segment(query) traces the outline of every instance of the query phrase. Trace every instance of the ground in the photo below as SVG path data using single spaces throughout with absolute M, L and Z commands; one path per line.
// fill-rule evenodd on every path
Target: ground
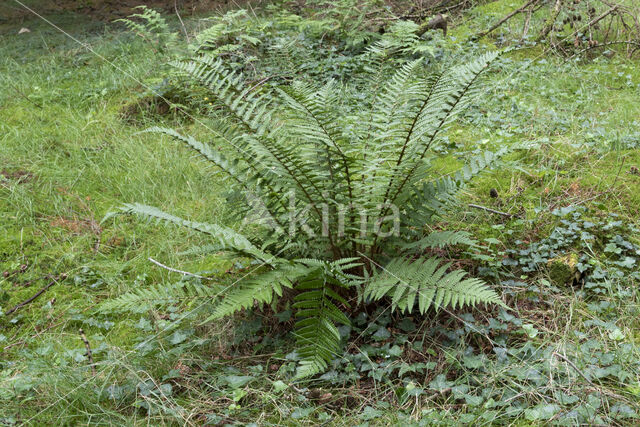
M 640 225 L 640 102 L 640 62 L 621 51 L 612 56 L 567 58 L 532 47 L 511 51 L 491 74 L 483 97 L 447 135 L 450 146 L 437 165 L 446 174 L 479 147 L 512 147 L 503 165 L 483 175 L 465 190 L 460 213 L 439 223 L 440 227 L 462 227 L 481 239 L 483 250 L 470 254 L 456 249 L 447 253 L 455 261 L 501 285 L 509 310 L 486 309 L 418 318 L 372 310 L 353 324 L 357 336 L 345 359 L 319 380 L 298 386 L 280 379 L 293 367 L 284 316 L 280 321 L 261 313 L 243 315 L 224 323 L 202 324 L 182 305 L 139 313 L 105 314 L 95 311 L 100 303 L 136 288 L 175 282 L 182 276 L 150 262 L 149 257 L 181 270 L 205 272 L 216 287 L 243 273 L 242 264 L 212 255 L 180 255 L 207 241 L 194 233 L 125 217 L 102 218 L 124 202 L 143 202 L 195 220 L 217 220 L 235 228 L 243 226 L 231 218 L 219 177 L 173 141 L 138 132 L 152 124 L 168 124 L 204 136 L 207 131 L 197 122 L 168 108 L 146 108 L 147 85 L 162 82 L 168 57 L 116 24 L 63 11 L 46 13 L 48 18 L 69 34 L 21 11 L 18 21 L 0 21 L 0 349 L 0 423 L 72 424 L 105 423 L 221 424 L 225 422 L 375 424 L 413 420 L 533 424 L 546 421 L 635 424 L 640 400 L 637 271 L 637 229 Z M 471 23 L 452 29 L 443 49 L 454 50 Z M 79 329 L 85 331 L 98 372 L 93 375 Z M 53 285 L 31 302 L 18 306 L 52 281 Z M 506 216 L 470 207 L 469 202 L 512 215 Z M 496 49 L 493 39 L 482 43 Z M 186 308 L 203 303 L 195 299 Z

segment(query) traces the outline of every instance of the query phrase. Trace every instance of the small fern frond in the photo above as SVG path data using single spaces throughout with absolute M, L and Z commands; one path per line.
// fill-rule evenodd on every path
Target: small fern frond
M 180 281 L 172 284 L 158 283 L 146 288 L 135 289 L 128 292 L 115 298 L 104 301 L 98 307 L 98 311 L 102 313 L 111 313 L 124 312 L 143 313 L 153 308 L 178 303 L 184 303 L 185 300 L 199 298 L 212 298 L 217 296 L 221 290 L 219 286 L 215 287 L 209 287 L 193 281 Z
M 133 204 L 125 204 L 120 209 L 121 213 L 139 215 L 147 218 L 174 224 L 181 226 L 210 235 L 216 239 L 221 248 L 228 251 L 233 251 L 250 256 L 271 265 L 276 258 L 257 248 L 244 236 L 229 228 L 214 224 L 189 221 L 172 215 L 151 206 L 135 203 Z M 106 215 L 105 219 L 118 213 L 113 212 Z
M 418 241 L 400 245 L 401 248 L 410 250 L 413 252 L 421 252 L 429 248 L 442 248 L 446 246 L 461 244 L 469 246 L 473 246 L 477 245 L 477 241 L 471 238 L 470 232 L 462 231 L 437 231 L 431 233 L 425 237 Z
M 448 306 L 455 308 L 469 305 L 474 306 L 479 303 L 491 303 L 505 306 L 498 295 L 481 280 L 473 278 L 464 278 L 467 273 L 461 270 L 446 271 L 451 267 L 451 263 L 440 265 L 440 259 L 436 258 L 413 260 L 402 258 L 395 258 L 384 269 L 373 276 L 365 291 L 365 297 L 375 301 L 387 296 L 391 297 L 392 308 L 402 311 L 411 312 L 416 302 L 420 313 L 424 314 L 432 305 L 436 310 Z
M 140 9 L 141 13 L 132 14 L 129 18 L 120 19 L 114 21 L 123 23 L 129 30 L 142 37 L 149 42 L 156 44 L 159 49 L 164 49 L 169 43 L 174 42 L 177 38 L 177 33 L 171 31 L 167 23 L 162 14 L 155 10 L 143 5 L 137 7 L 134 9 Z M 138 18 L 141 22 L 136 22 L 130 18 Z

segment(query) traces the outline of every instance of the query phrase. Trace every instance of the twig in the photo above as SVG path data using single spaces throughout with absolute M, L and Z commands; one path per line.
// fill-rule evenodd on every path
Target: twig
M 256 83 L 246 91 L 246 94 L 248 94 L 252 92 L 253 90 L 262 85 L 272 78 L 278 76 L 267 76 L 257 81 L 257 83 Z
M 31 297 L 24 301 L 18 304 L 6 312 L 5 311 L 5 316 L 13 313 L 19 309 L 32 302 L 38 297 L 45 292 L 52 286 L 57 283 L 66 279 L 68 275 L 62 274 L 56 278 L 53 278 L 53 280 Z
M 530 0 L 522 6 L 508 14 L 503 18 L 495 24 L 488 29 L 478 34 L 477 37 L 483 37 L 487 35 L 499 27 L 505 22 L 510 19 L 517 14 L 522 12 L 528 7 L 533 4 L 539 0 Z
M 556 0 L 553 10 L 550 15 L 546 22 L 537 39 L 539 41 L 547 37 L 551 31 L 560 12 L 562 4 L 562 0 Z
M 610 46 L 613 45 L 621 44 L 632 45 L 638 47 L 640 47 L 640 42 L 628 41 L 615 41 L 611 42 L 599 44 L 585 48 L 573 54 L 571 57 L 567 58 L 567 61 L 583 53 L 593 49 Z
M 575 364 L 569 359 L 560 353 L 554 352 L 553 355 L 561 359 L 571 366 L 578 374 L 582 377 L 593 387 L 597 389 L 601 389 L 593 383 Z
M 90 344 L 82 328 L 79 329 L 80 336 L 82 340 L 85 345 L 87 351 L 86 355 L 90 365 L 92 372 L 95 377 L 96 373 L 96 370 L 93 359 Z
M 174 0 L 174 9 L 177 16 L 181 24 L 183 31 L 184 32 L 187 44 L 190 42 L 188 34 L 188 32 L 182 19 L 178 11 L 177 4 L 177 0 Z
M 590 28 L 609 15 L 619 9 L 619 5 L 615 5 L 609 9 L 608 10 L 592 20 L 586 25 L 586 28 Z M 576 36 L 578 35 L 579 31 L 580 30 L 576 29 L 573 34 Z
M 185 271 L 176 269 L 165 265 L 157 261 L 150 257 L 149 256 L 148 260 L 160 267 L 165 269 L 169 271 L 179 273 L 188 276 L 196 277 L 202 279 L 207 279 L 209 278 L 203 276 L 192 273 Z
M 17 87 L 15 86 L 9 81 L 9 84 L 16 93 L 17 93 L 23 98 L 33 105 L 42 110 L 43 106 L 31 99 Z
M 527 14 L 524 25 L 522 39 L 524 39 L 527 35 L 529 31 L 531 19 L 535 9 L 535 4 L 536 3 L 532 4 L 527 13 Z
M 508 217 L 516 217 L 517 215 L 499 211 L 486 207 L 480 205 L 472 204 L 468 204 L 469 207 L 487 211 L 488 212 Z

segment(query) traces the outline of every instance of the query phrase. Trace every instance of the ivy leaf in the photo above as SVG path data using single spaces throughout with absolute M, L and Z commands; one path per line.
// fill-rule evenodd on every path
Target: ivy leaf
M 560 406 L 555 404 L 540 404 L 530 409 L 525 410 L 525 417 L 530 421 L 545 420 L 549 420 L 560 410 Z
M 616 341 L 619 341 L 625 338 L 625 336 L 619 328 L 616 328 L 608 333 L 609 338 Z
M 416 330 L 416 326 L 414 322 L 409 318 L 403 318 L 402 321 L 398 323 L 398 327 L 404 332 L 408 333 L 412 332 Z
M 224 377 L 224 380 L 228 383 L 230 387 L 234 388 L 234 389 L 243 387 L 245 385 L 249 382 L 255 378 L 252 376 L 243 376 L 231 375 L 229 376 Z
M 366 406 L 361 413 L 360 412 L 359 418 L 365 421 L 367 421 L 375 419 L 381 416 L 382 412 L 373 408 L 370 406 Z

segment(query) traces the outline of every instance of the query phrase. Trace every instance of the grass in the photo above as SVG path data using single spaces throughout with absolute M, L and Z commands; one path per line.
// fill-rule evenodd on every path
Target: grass
M 217 282 L 226 283 L 245 271 L 232 260 L 208 256 L 182 256 L 178 253 L 205 243 L 199 235 L 123 217 L 101 221 L 107 212 L 124 202 L 143 202 L 192 219 L 232 223 L 216 173 L 192 159 L 186 150 L 173 142 L 137 133 L 147 125 L 165 123 L 187 127 L 193 134 L 207 136 L 200 121 L 150 114 L 138 125 L 121 118 L 122 107 L 144 91 L 141 83 L 157 82 L 165 60 L 141 41 L 111 25 L 80 23 L 76 16 L 62 15 L 50 18 L 92 48 L 91 52 L 36 19 L 23 23 L 32 33 L 18 35 L 15 24 L 2 24 L 0 39 L 0 266 L 0 305 L 5 312 L 63 273 L 69 277 L 12 315 L 0 317 L 0 422 L 48 424 L 197 424 L 239 420 L 279 424 L 330 422 L 339 425 L 368 421 L 374 424 L 405 423 L 409 418 L 480 423 L 542 423 L 545 405 L 564 404 L 560 393 L 579 397 L 574 410 L 586 412 L 586 419 L 605 422 L 624 405 L 637 409 L 640 390 L 637 375 L 640 342 L 635 278 L 612 282 L 612 292 L 597 298 L 561 284 L 539 293 L 549 278 L 544 271 L 523 274 L 500 264 L 507 249 L 546 237 L 559 222 L 549 211 L 572 204 L 584 205 L 593 219 L 616 213 L 626 223 L 639 225 L 640 178 L 631 168 L 640 165 L 638 125 L 640 74 L 637 60 L 599 58 L 590 62 L 568 61 L 526 50 L 515 52 L 490 82 L 487 99 L 448 134 L 458 154 L 478 147 L 530 142 L 534 148 L 516 151 L 508 159 L 517 165 L 492 171 L 467 190 L 464 200 L 522 216 L 511 220 L 470 208 L 447 220 L 449 226 L 462 226 L 486 241 L 482 259 L 469 262 L 474 271 L 487 264 L 514 280 L 504 289 L 517 317 L 492 311 L 452 315 L 442 314 L 419 325 L 426 350 L 420 349 L 420 357 L 437 365 L 420 386 L 429 392 L 403 401 L 399 397 L 408 384 L 399 379 L 380 385 L 363 373 L 362 381 L 305 384 L 305 391 L 277 383 L 292 365 L 287 357 L 289 338 L 278 336 L 279 322 L 260 315 L 225 324 L 199 325 L 189 309 L 202 304 L 196 300 L 167 310 L 117 316 L 96 314 L 97 303 L 144 285 L 175 282 L 180 276 L 149 263 L 148 256 L 186 271 L 210 271 Z M 463 384 L 483 399 L 482 406 L 461 402 L 450 389 Z M 98 375 L 92 376 L 78 328 L 84 329 L 92 347 Z M 469 355 L 467 349 L 506 348 L 516 335 L 509 364 L 491 350 Z M 370 317 L 370 325 L 394 330 L 396 320 L 383 313 Z M 363 325 L 361 334 L 377 343 L 370 352 L 405 342 L 379 340 Z M 370 360 L 382 373 L 385 357 L 399 364 L 405 359 L 379 355 Z M 523 368 L 553 379 L 552 384 L 538 385 Z M 454 154 L 438 165 L 445 174 L 457 168 Z M 519 403 L 511 407 L 499 406 L 501 396 Z M 604 261 L 607 254 L 594 248 L 594 260 Z M 469 260 L 469 255 L 452 251 L 451 256 Z M 489 198 L 489 189 L 496 188 L 500 198 Z M 484 357 L 481 371 L 472 357 Z M 252 377 L 247 384 L 235 383 L 242 376 Z M 440 331 L 445 324 L 457 338 Z M 458 381 L 440 389 L 437 382 Z M 562 358 L 577 358 L 575 367 Z M 356 348 L 368 348 L 365 339 Z M 624 236 L 637 244 L 637 236 Z

